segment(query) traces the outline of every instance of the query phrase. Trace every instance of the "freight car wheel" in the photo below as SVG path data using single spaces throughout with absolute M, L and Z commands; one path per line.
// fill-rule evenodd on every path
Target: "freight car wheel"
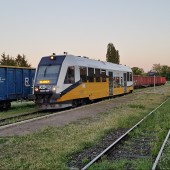
M 11 102 L 7 101 L 5 102 L 1 102 L 0 105 L 0 110 L 6 110 L 10 108 L 11 106 Z
M 7 102 L 6 105 L 6 109 L 12 108 L 11 107 L 11 102 Z

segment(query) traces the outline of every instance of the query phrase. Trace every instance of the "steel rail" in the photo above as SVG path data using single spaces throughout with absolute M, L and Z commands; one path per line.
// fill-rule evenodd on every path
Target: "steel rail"
M 40 111 L 36 111 L 32 112 L 23 114 L 18 115 L 20 114 L 13 116 L 0 119 L 0 123 L 11 120 L 12 119 L 14 119 L 27 116 L 35 114 L 41 112 Z
M 142 119 L 136 124 L 126 132 L 113 143 L 102 152 L 92 160 L 86 165 L 80 170 L 86 170 L 88 168 L 95 162 L 99 159 L 114 146 L 119 142 L 126 136 L 135 128 L 149 116 L 158 109 L 165 103 L 169 100 L 169 98 L 167 99 L 161 104 L 152 111 Z
M 161 156 L 166 143 L 170 135 L 170 129 L 169 132 L 168 132 L 166 137 L 163 143 L 163 145 L 162 145 L 160 150 L 153 165 L 152 170 L 155 170 Z

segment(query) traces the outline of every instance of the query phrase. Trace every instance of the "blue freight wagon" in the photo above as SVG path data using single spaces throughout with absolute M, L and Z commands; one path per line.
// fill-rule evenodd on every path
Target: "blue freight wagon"
M 0 65 L 0 109 L 5 109 L 10 108 L 12 100 L 13 101 L 27 99 L 28 97 L 28 95 L 32 94 L 33 79 L 34 79 L 35 72 L 35 68 L 18 67 L 10 66 L 6 66 Z

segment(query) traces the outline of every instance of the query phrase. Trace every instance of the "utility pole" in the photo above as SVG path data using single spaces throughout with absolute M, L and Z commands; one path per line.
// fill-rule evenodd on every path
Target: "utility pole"
M 155 74 L 154 76 L 154 94 L 155 92 Z

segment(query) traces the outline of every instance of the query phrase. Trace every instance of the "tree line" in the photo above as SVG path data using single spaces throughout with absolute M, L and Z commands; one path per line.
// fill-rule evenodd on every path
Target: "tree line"
M 152 76 L 153 74 L 157 76 L 161 76 L 166 77 L 167 80 L 170 81 L 170 67 L 167 65 L 153 64 L 152 68 L 151 69 L 151 70 L 146 73 L 145 73 L 143 69 L 138 67 L 133 67 L 132 70 L 134 75 L 145 75 L 143 76 L 150 75 L 152 72 Z
M 0 60 L 0 65 L 16 66 L 21 67 L 31 67 L 31 64 L 29 63 L 28 62 L 25 55 L 24 54 L 22 55 L 18 54 L 16 57 L 12 57 L 8 55 L 10 54 L 6 55 L 5 53 L 2 53 Z M 170 67 L 167 65 L 153 64 L 152 68 L 151 69 L 148 73 L 145 73 L 143 69 L 138 67 L 133 67 L 132 70 L 134 75 L 147 75 L 151 72 L 153 72 L 158 76 L 162 76 L 166 77 L 167 80 L 170 80 Z M 121 63 L 120 62 L 120 57 L 119 52 L 115 47 L 113 44 L 114 43 L 109 43 L 107 46 L 106 60 L 107 62 L 111 62 L 117 64 Z
M 157 76 L 161 76 L 166 77 L 167 80 L 170 80 L 170 67 L 167 65 L 153 64 L 153 65 L 150 71 L 146 73 L 145 73 L 143 69 L 138 67 L 133 67 L 132 70 L 134 75 L 142 75 L 146 76 L 151 74 L 149 73 L 151 73 Z M 109 43 L 107 46 L 106 61 L 111 62 L 117 64 L 121 63 L 120 62 L 120 58 L 119 51 L 114 47 L 113 43 Z
M 22 55 L 19 54 L 15 57 L 10 56 L 9 54 L 7 55 L 4 53 L 1 54 L 0 65 L 14 66 L 21 67 L 31 67 L 31 64 L 29 63 L 28 62 L 25 55 L 24 54 Z

